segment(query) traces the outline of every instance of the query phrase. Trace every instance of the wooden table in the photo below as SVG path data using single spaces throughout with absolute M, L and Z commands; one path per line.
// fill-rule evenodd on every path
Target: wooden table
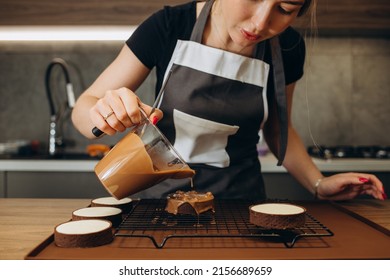
M 22 259 L 35 247 L 52 233 L 56 225 L 70 219 L 72 211 L 89 205 L 90 200 L 86 199 L 22 199 L 4 198 L 0 200 L 0 259 L 9 259 L 13 260 Z M 390 200 L 385 201 L 369 200 L 356 200 L 336 204 L 343 206 L 349 210 L 362 216 L 366 219 L 381 226 L 390 230 Z
M 71 213 L 75 210 L 89 205 L 90 200 L 82 199 L 24 199 L 2 198 L 0 201 L 0 259 L 8 259 L 15 260 L 24 258 L 28 252 L 53 232 L 55 225 L 56 225 L 71 219 Z

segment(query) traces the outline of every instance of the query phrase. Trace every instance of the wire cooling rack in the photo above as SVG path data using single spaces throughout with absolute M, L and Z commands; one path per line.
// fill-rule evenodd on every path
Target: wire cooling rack
M 322 224 L 310 214 L 306 213 L 306 224 L 302 227 L 286 230 L 272 230 L 259 227 L 254 225 L 249 222 L 249 207 L 254 202 L 243 200 L 214 200 L 215 213 L 209 211 L 198 216 L 186 215 L 174 215 L 165 211 L 166 199 L 156 200 L 144 199 L 136 202 L 133 209 L 118 227 L 115 233 L 115 237 L 128 237 L 147 238 L 151 240 L 156 248 L 163 248 L 168 240 L 176 238 L 270 238 L 278 242 L 282 242 L 287 248 L 292 248 L 298 240 L 304 237 L 316 237 L 333 236 L 333 232 Z

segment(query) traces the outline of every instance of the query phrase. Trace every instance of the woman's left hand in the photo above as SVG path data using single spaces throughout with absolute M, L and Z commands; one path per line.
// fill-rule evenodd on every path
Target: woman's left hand
M 375 176 L 371 174 L 359 173 L 341 173 L 335 175 L 323 178 L 318 186 L 317 191 L 317 195 L 319 199 L 338 200 L 345 200 L 352 199 L 358 196 L 363 194 L 370 195 L 376 199 L 383 200 L 387 198 L 386 194 L 385 194 L 382 182 Z

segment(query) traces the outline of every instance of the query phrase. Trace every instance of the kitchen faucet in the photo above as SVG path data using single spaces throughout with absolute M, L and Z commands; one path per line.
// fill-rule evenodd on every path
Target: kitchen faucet
M 68 64 L 63 59 L 59 58 L 54 58 L 47 67 L 45 77 L 45 82 L 46 92 L 49 104 L 50 112 L 50 119 L 49 142 L 49 154 L 54 156 L 57 152 L 59 148 L 64 148 L 64 142 L 63 138 L 62 131 L 63 116 L 66 110 L 73 108 L 75 103 L 75 98 L 73 90 L 73 86 L 70 80 Z M 53 69 L 56 65 L 60 66 L 64 75 L 65 80 L 66 84 L 67 102 L 64 106 L 57 106 L 57 111 L 54 102 L 50 86 L 51 75 Z

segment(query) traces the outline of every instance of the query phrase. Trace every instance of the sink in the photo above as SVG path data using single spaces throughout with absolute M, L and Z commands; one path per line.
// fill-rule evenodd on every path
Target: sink
M 60 153 L 55 155 L 43 154 L 32 154 L 34 155 L 28 154 L 25 155 L 21 154 L 6 154 L 0 155 L 0 159 L 24 160 L 99 160 L 103 157 L 101 156 L 97 156 L 93 157 L 86 153 L 82 153 L 67 152 L 63 153 Z

